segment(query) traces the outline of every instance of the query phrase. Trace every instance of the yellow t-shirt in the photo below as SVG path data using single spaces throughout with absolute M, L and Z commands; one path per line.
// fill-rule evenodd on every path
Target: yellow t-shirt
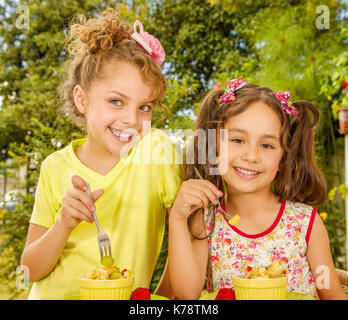
M 104 175 L 99 174 L 85 166 L 76 156 L 74 149 L 87 141 L 86 139 L 76 140 L 63 149 L 52 154 L 42 163 L 38 185 L 36 190 L 35 201 L 30 223 L 39 225 L 49 228 L 54 225 L 55 221 L 60 215 L 61 201 L 67 189 L 72 187 L 71 178 L 74 174 L 78 174 L 90 183 L 91 190 L 103 189 L 104 193 L 96 202 L 96 213 L 100 226 L 108 235 L 111 241 L 112 249 L 112 255 L 115 260 L 115 265 L 122 269 L 126 268 L 132 271 L 135 276 L 135 281 L 133 289 L 139 287 L 149 287 L 151 279 L 159 254 L 164 234 L 166 209 L 172 206 L 182 181 L 180 160 L 168 136 L 160 130 L 153 128 L 125 155 L 120 160 L 111 171 Z M 97 240 L 97 229 L 95 225 L 82 221 L 72 232 L 54 269 L 44 278 L 37 282 L 33 283 L 28 299 L 63 299 L 79 295 L 78 276 L 90 272 L 100 266 L 100 255 Z

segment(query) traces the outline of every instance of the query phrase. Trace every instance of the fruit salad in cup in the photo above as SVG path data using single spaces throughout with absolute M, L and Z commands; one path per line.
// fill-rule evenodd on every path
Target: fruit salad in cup
M 262 266 L 260 267 L 247 267 L 243 278 L 238 278 L 232 277 L 232 282 L 234 286 L 236 298 L 238 300 L 286 300 L 286 289 L 288 281 L 285 270 L 278 261 L 273 261 L 271 265 L 267 267 Z
M 274 260 L 270 266 L 266 267 L 253 267 L 248 266 L 245 271 L 244 279 L 272 279 L 276 278 L 285 277 L 286 275 L 286 271 L 281 265 L 278 261 Z
M 124 269 L 121 272 L 118 267 L 114 266 L 109 266 L 111 267 L 106 267 L 98 268 L 87 274 L 83 276 L 83 279 L 100 280 L 112 280 L 125 279 L 129 278 L 133 275 L 132 274 L 130 270 Z
M 110 266 L 108 267 L 104 267 L 98 268 L 87 274 L 78 277 L 78 281 L 79 283 L 81 300 L 129 300 L 131 295 L 135 277 L 132 274 L 130 270 L 125 269 L 121 271 L 117 266 Z

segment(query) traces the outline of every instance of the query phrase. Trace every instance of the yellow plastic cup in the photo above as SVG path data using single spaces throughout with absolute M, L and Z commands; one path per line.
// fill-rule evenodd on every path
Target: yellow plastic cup
M 286 287 L 288 282 L 288 278 L 284 277 L 271 279 L 249 279 L 237 278 L 233 277 L 232 282 L 234 286 L 236 300 L 286 300 Z
M 81 300 L 130 300 L 131 295 L 134 282 L 134 274 L 131 278 L 112 280 L 100 280 L 84 279 L 85 274 L 78 278 L 80 288 L 80 292 Z

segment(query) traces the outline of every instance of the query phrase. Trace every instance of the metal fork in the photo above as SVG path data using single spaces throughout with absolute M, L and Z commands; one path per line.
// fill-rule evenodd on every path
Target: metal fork
M 99 249 L 100 251 L 101 259 L 105 256 L 111 256 L 111 245 L 110 240 L 107 234 L 100 228 L 95 212 L 93 210 L 92 214 L 98 231 L 98 238 L 97 236 Z M 86 192 L 90 199 L 94 202 L 89 183 L 87 182 L 86 181 L 87 186 L 87 190 Z
M 196 173 L 196 175 L 200 178 L 198 179 L 204 180 L 203 178 L 196 167 L 194 167 L 194 169 Z M 220 201 L 218 198 L 218 205 L 217 203 L 218 208 L 222 211 L 221 212 L 225 213 L 225 211 L 221 208 Z M 221 202 L 223 200 L 222 198 Z
M 220 200 L 218 200 L 218 204 L 217 205 L 219 209 L 224 215 L 228 217 L 230 225 L 238 226 L 240 217 L 239 215 L 236 215 L 233 217 L 224 210 L 222 209 L 221 204 L 221 203 L 227 195 L 226 188 L 223 181 L 224 189 L 225 193 L 223 198 Z M 196 167 L 194 167 L 196 174 L 199 178 L 199 179 L 204 180 L 203 178 Z

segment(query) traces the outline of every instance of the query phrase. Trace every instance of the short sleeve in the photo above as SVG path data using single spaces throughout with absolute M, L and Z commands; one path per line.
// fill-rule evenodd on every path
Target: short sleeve
M 181 176 L 181 169 L 179 166 L 175 165 L 170 168 L 166 168 L 165 173 L 163 176 L 163 195 L 162 200 L 166 208 L 170 208 L 173 204 L 174 202 L 181 185 L 182 181 Z
M 49 228 L 54 224 L 55 220 L 55 212 L 53 195 L 52 188 L 49 177 L 49 166 L 46 159 L 41 166 L 40 174 L 38 184 L 35 193 L 35 200 L 33 210 L 31 217 L 30 222 L 31 223 L 43 226 Z
M 175 200 L 177 194 L 181 186 L 183 179 L 183 173 L 182 168 L 181 159 L 173 144 L 168 136 L 164 133 L 158 134 L 157 132 L 156 138 L 157 142 L 153 154 L 160 171 L 159 178 L 159 191 L 161 200 L 163 204 L 166 208 L 170 208 L 173 204 Z

